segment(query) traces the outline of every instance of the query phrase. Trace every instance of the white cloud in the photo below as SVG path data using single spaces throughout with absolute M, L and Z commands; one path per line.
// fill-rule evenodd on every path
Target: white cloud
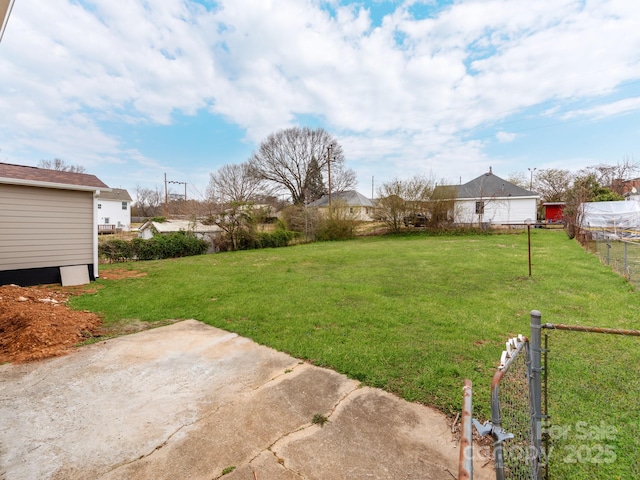
M 589 108 L 573 110 L 562 115 L 562 120 L 578 117 L 588 117 L 594 119 L 600 119 L 640 110 L 640 97 L 633 97 L 602 104 Z
M 501 143 L 508 143 L 513 141 L 517 136 L 516 134 L 508 132 L 502 131 L 500 131 L 496 133 L 496 139 Z
M 596 102 L 593 107 L 563 114 L 595 119 L 639 109 L 637 97 L 610 102 L 602 99 L 625 83 L 640 80 L 640 28 L 640 3 L 621 0 L 482 0 L 464 0 L 443 8 L 435 18 L 414 19 L 409 12 L 411 1 L 403 2 L 377 26 L 373 24 L 367 8 L 330 2 L 336 15 L 332 16 L 320 0 L 220 0 L 212 10 L 186 0 L 72 2 L 68 0 L 51 0 L 43 3 L 17 2 L 1 47 L 0 66 L 0 147 L 20 157 L 30 149 L 83 160 L 92 165 L 118 159 L 142 166 L 156 163 L 108 132 L 104 122 L 171 124 L 174 112 L 192 114 L 204 109 L 246 129 L 247 139 L 255 143 L 274 130 L 291 125 L 299 114 L 319 118 L 342 139 L 356 165 L 366 168 L 375 161 L 388 170 L 414 168 L 456 177 L 457 162 L 481 173 L 487 169 L 486 142 L 464 140 L 478 127 L 499 130 L 487 136 L 504 143 L 512 141 L 515 135 L 501 130 L 499 123 L 532 107 L 546 105 L 547 116 L 560 118 L 562 102 L 586 99 Z

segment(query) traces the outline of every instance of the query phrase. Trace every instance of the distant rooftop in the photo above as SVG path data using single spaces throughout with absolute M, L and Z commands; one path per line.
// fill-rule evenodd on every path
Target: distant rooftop
M 332 202 L 339 202 L 347 206 L 354 207 L 373 207 L 375 206 L 372 200 L 353 190 L 348 190 L 346 191 L 336 192 L 331 195 Z M 315 207 L 328 207 L 329 203 L 329 196 L 326 195 L 321 198 L 310 203 L 308 206 Z
M 132 198 L 131 197 L 126 189 L 120 189 L 112 188 L 111 191 L 102 191 L 95 197 L 104 200 L 108 200 L 127 201 L 131 202 Z

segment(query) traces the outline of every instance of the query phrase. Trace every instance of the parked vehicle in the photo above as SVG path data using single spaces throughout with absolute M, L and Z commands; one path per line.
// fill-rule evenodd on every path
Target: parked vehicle
M 405 216 L 403 220 L 405 227 L 426 227 L 427 223 L 427 217 L 422 213 L 417 213 L 407 216 Z

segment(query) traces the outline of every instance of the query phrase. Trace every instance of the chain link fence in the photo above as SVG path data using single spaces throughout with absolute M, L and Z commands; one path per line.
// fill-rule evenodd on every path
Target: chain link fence
M 544 415 L 543 432 L 543 448 L 550 461 L 547 472 L 549 478 L 587 478 L 591 479 L 628 478 L 640 478 L 640 383 L 637 364 L 640 335 L 640 330 L 545 323 L 540 326 L 544 334 L 543 365 L 543 392 L 548 391 L 544 404 L 548 403 L 548 415 Z M 570 390 L 557 377 L 560 369 L 564 375 L 570 374 L 578 380 L 576 388 Z M 610 361 L 614 356 L 625 361 L 629 368 L 621 370 L 618 363 Z M 578 351 L 562 348 L 567 345 L 578 343 L 582 348 Z M 619 460 L 624 458 L 623 467 Z
M 531 347 L 527 338 L 520 336 L 509 339 L 502 354 L 499 367 L 493 378 L 491 388 L 491 421 L 481 425 L 475 421 L 476 428 L 481 435 L 491 434 L 494 440 L 493 455 L 497 480 L 532 480 L 540 478 L 540 438 L 537 434 L 536 421 L 536 408 L 532 391 L 536 388 L 531 384 L 534 379 L 531 360 Z
M 491 384 L 491 420 L 483 425 L 474 419 L 473 424 L 480 435 L 491 435 L 493 439 L 493 455 L 496 479 L 539 480 L 551 478 L 640 478 L 640 383 L 637 364 L 640 330 L 543 323 L 540 312 L 533 310 L 531 314 L 530 335 L 528 339 L 521 335 L 508 341 Z M 554 369 L 579 379 L 573 390 L 560 380 L 554 380 Z M 621 373 L 617 363 L 610 361 L 612 355 L 628 357 L 630 369 Z M 462 451 L 459 479 L 472 478 L 473 464 L 462 465 Z M 579 343 L 583 348 L 564 351 L 563 345 Z M 615 465 L 617 458 L 635 459 L 620 466 Z M 465 448 L 470 448 L 470 434 L 466 434 Z M 576 337 L 576 333 L 601 334 Z M 466 415 L 472 409 L 466 405 Z M 471 450 L 464 458 L 471 458 Z
M 609 265 L 617 272 L 625 277 L 636 287 L 640 287 L 640 238 L 623 238 L 606 231 L 589 230 L 585 245 L 588 251 L 597 255 L 603 264 Z

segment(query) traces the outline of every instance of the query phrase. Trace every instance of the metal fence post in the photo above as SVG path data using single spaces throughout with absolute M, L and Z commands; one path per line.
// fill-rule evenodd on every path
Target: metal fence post
M 624 275 L 628 275 L 627 258 L 627 249 L 628 245 L 626 241 L 624 243 L 624 269 L 623 271 Z
M 472 382 L 467 379 L 464 381 L 463 394 L 463 407 L 461 420 L 462 426 L 462 435 L 460 444 L 459 461 L 458 480 L 473 480 L 473 448 L 472 425 L 473 410 L 472 403 Z
M 542 420 L 541 401 L 541 374 L 542 370 L 541 361 L 541 314 L 537 309 L 530 312 L 530 339 L 531 373 L 530 384 L 532 415 L 531 414 L 532 428 L 532 443 L 535 451 L 531 451 L 532 471 L 532 480 L 542 480 L 542 471 L 540 467 L 540 461 L 542 441 L 542 433 L 541 424 Z

